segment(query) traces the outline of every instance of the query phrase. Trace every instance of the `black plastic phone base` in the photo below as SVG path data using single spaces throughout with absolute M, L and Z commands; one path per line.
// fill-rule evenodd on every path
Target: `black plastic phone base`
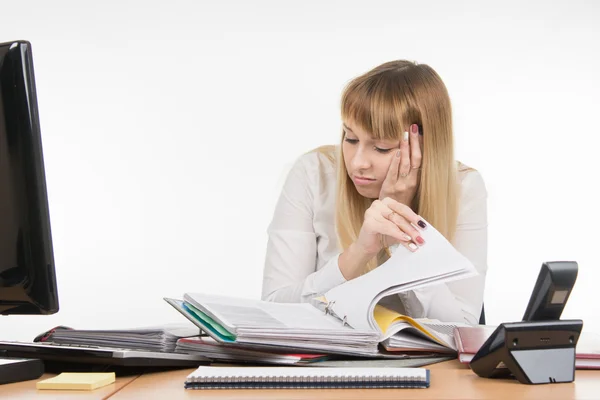
M 519 322 L 500 324 L 475 355 L 470 363 L 470 367 L 478 376 L 488 378 L 506 378 L 515 377 L 519 382 L 527 384 L 560 383 L 575 381 L 575 371 L 576 345 L 583 326 L 583 320 L 560 320 L 558 321 Z

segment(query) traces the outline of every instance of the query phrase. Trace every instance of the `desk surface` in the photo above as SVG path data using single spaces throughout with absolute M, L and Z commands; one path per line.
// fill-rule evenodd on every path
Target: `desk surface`
M 13 399 L 52 399 L 67 399 L 71 400 L 76 399 L 106 399 L 116 392 L 122 389 L 136 379 L 140 375 L 135 375 L 124 377 L 117 377 L 115 383 L 91 391 L 75 390 L 40 390 L 36 389 L 36 382 L 56 376 L 56 374 L 44 374 L 40 379 L 2 385 L 0 385 L 0 398 Z
M 228 398 L 243 399 L 371 399 L 392 399 L 405 398 L 428 399 L 536 399 L 598 399 L 600 391 L 600 371 L 576 370 L 576 382 L 559 384 L 531 385 L 521 384 L 514 380 L 495 380 L 479 378 L 467 366 L 460 364 L 457 359 L 427 366 L 431 371 L 431 387 L 427 389 L 360 389 L 244 390 L 186 390 L 183 386 L 186 376 L 194 370 L 188 369 L 146 374 L 141 376 L 119 377 L 115 383 L 92 391 L 69 391 L 37 390 L 35 386 L 36 380 L 5 385 L 0 386 L 0 398 L 21 399 L 39 398 L 64 399 L 109 399 L 114 400 L 141 399 L 145 400 L 158 399 L 176 400 L 181 398 L 224 399 Z M 41 379 L 45 379 L 54 375 L 46 374 Z
M 183 386 L 186 377 L 193 369 L 147 374 L 141 376 L 111 397 L 111 400 L 140 399 L 167 399 L 171 400 L 183 398 L 222 399 L 228 398 L 245 399 L 371 399 L 397 399 L 401 397 L 424 399 L 507 399 L 598 399 L 600 395 L 600 371 L 576 371 L 576 381 L 572 383 L 535 385 L 523 385 L 512 379 L 503 381 L 479 378 L 467 366 L 460 364 L 457 359 L 425 367 L 431 369 L 431 386 L 427 389 L 309 389 L 297 390 L 293 389 L 283 390 L 272 389 L 266 390 L 186 390 Z

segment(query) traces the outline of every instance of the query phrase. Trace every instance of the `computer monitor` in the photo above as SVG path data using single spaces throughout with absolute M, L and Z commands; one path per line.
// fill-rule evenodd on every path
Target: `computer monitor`
M 58 312 L 59 306 L 44 165 L 31 45 L 28 41 L 14 41 L 0 44 L 0 314 L 8 315 L 51 314 Z

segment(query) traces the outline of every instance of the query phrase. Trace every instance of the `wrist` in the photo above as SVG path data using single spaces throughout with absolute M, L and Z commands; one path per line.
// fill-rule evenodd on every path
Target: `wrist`
M 379 250 L 373 252 L 366 249 L 356 242 L 353 242 L 348 248 L 349 253 L 354 259 L 359 260 L 365 263 L 372 259 L 372 258 L 378 254 Z
M 368 261 L 377 255 L 377 252 L 373 253 L 366 250 L 355 242 L 354 242 L 339 256 L 338 263 L 340 271 L 346 280 L 350 280 L 361 275 Z

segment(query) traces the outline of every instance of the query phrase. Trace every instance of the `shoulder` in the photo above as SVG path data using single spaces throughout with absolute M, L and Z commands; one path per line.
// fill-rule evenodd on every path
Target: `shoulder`
M 336 171 L 335 167 L 337 156 L 337 150 L 336 146 L 322 146 L 303 154 L 297 158 L 292 168 L 292 170 L 303 175 L 305 174 L 308 178 L 328 177 L 334 175 Z
M 480 172 L 474 168 L 459 162 L 458 161 L 457 170 L 457 175 L 460 186 L 461 202 L 461 209 L 468 208 L 474 202 L 487 198 L 487 189 L 483 178 Z
M 310 199 L 322 199 L 326 195 L 335 191 L 336 173 L 335 161 L 336 157 L 336 146 L 324 146 L 305 153 L 301 155 L 292 161 L 284 174 L 283 185 L 282 190 L 286 192 L 288 196 Z

